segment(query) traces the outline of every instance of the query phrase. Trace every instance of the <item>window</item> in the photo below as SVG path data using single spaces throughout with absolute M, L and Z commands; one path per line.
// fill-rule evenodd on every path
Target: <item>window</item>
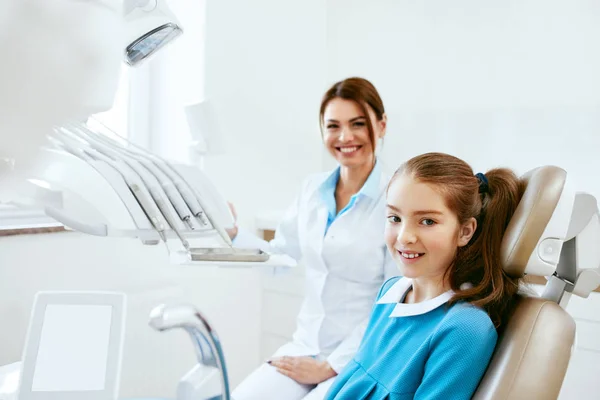
M 150 64 L 151 74 L 151 90 L 152 101 L 150 105 L 151 124 L 149 145 L 149 150 L 165 158 L 178 162 L 189 162 L 188 151 L 192 139 L 184 109 L 186 105 L 197 103 L 204 99 L 204 74 L 205 0 L 180 0 L 169 4 L 184 30 L 184 34 L 162 50 Z

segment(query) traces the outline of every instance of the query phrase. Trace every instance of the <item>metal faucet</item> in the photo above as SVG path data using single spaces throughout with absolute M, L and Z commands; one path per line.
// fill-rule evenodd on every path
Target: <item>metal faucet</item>
M 160 305 L 151 311 L 149 325 L 156 330 L 161 332 L 175 328 L 182 328 L 189 334 L 193 344 L 199 365 L 214 367 L 220 372 L 221 378 L 221 395 L 216 397 L 197 399 L 195 400 L 230 400 L 230 391 L 226 366 L 221 344 L 215 332 L 202 314 L 193 305 L 178 305 L 174 306 Z

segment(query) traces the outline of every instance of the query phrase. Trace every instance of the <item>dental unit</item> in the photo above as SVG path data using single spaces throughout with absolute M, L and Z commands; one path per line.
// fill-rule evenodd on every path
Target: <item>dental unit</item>
M 90 235 L 138 238 L 145 246 L 165 244 L 174 263 L 195 266 L 294 266 L 295 262 L 287 256 L 265 253 L 257 249 L 235 249 L 225 231 L 233 222 L 227 203 L 206 175 L 196 167 L 168 161 L 115 135 L 107 129 L 94 129 L 84 122 L 90 115 L 108 109 L 114 91 L 120 57 L 128 65 L 137 66 L 181 34 L 182 30 L 163 0 L 56 0 L 45 2 L 14 0 L 15 8 L 25 4 L 30 10 L 73 7 L 90 21 L 82 40 L 87 46 L 70 49 L 77 51 L 96 49 L 98 71 L 83 63 L 73 76 L 56 75 L 73 85 L 67 90 L 47 93 L 40 86 L 38 111 L 48 130 L 25 124 L 33 110 L 22 108 L 0 133 L 0 157 L 13 160 L 0 169 L 0 176 L 7 184 L 0 186 L 1 199 L 12 204 L 42 207 L 48 215 L 70 228 Z M 506 273 L 514 277 L 543 276 L 548 280 L 543 295 L 524 297 L 499 340 L 496 351 L 474 399 L 554 399 L 558 396 L 568 365 L 575 337 L 575 323 L 565 309 L 572 294 L 585 298 L 600 285 L 600 217 L 596 198 L 571 188 L 567 172 L 556 166 L 543 166 L 525 173 L 522 178 L 526 190 L 504 238 L 501 255 Z M 110 360 L 111 390 L 84 390 L 77 393 L 77 400 L 117 400 L 125 298 L 115 293 L 46 293 L 38 296 L 32 315 L 23 365 L 6 371 L 0 368 L 0 397 L 8 393 L 5 387 L 15 387 L 15 376 L 21 371 L 20 400 L 55 400 L 57 392 L 67 393 L 68 387 L 53 388 L 54 392 L 32 390 L 33 380 L 45 339 L 43 328 L 52 316 L 43 312 L 49 306 L 83 306 L 102 313 L 103 307 L 112 307 L 113 317 L 106 353 Z M 177 400 L 230 400 L 229 385 L 223 349 L 214 329 L 195 306 L 184 304 L 162 304 L 151 310 L 149 328 L 160 332 L 181 329 L 189 334 L 198 362 L 181 380 L 177 389 Z M 28 26 L 40 23 L 33 13 L 23 12 L 18 23 Z M 11 30 L 0 25 L 0 51 L 5 46 L 13 50 L 22 46 L 2 41 L 2 34 Z M 10 93 L 0 93 L 0 108 L 12 106 Z M 59 26 L 63 14 L 48 12 Z M 8 135 L 18 129 L 23 138 L 18 141 Z M 48 371 L 60 369 L 59 365 L 44 364 Z M 64 313 L 78 309 L 57 307 Z
M 116 86 L 119 56 L 131 67 L 137 66 L 181 34 L 182 30 L 163 0 L 54 0 L 42 3 L 25 0 L 9 4 L 20 26 L 35 28 L 49 23 L 55 36 L 66 35 L 52 44 L 69 43 L 73 50 L 85 53 L 66 68 L 59 67 L 53 80 L 45 81 L 46 85 L 14 86 L 12 94 L 34 90 L 29 95 L 40 101 L 32 112 L 39 112 L 39 118 L 30 118 L 32 110 L 26 107 L 16 108 L 8 92 L 0 93 L 0 108 L 11 111 L 8 118 L 0 119 L 0 157 L 9 161 L 0 167 L 0 201 L 18 206 L 43 208 L 44 212 L 68 228 L 96 236 L 138 238 L 143 245 L 165 244 L 173 263 L 195 266 L 207 265 L 241 267 L 292 266 L 296 263 L 287 256 L 266 254 L 258 249 L 235 249 L 225 229 L 233 223 L 228 205 L 208 178 L 197 167 L 167 161 L 121 138 L 106 129 L 91 128 L 85 121 L 93 114 L 110 108 Z M 22 400 L 87 399 L 109 400 L 117 397 L 124 328 L 125 300 L 121 293 L 37 293 L 22 362 L 0 368 L 0 398 L 18 398 Z M 229 390 L 223 353 L 215 333 L 203 317 L 190 306 L 181 308 L 174 306 L 153 312 L 152 327 L 160 331 L 180 327 L 189 333 L 196 346 L 199 366 L 182 378 L 178 398 L 195 399 L 202 393 L 215 392 L 213 382 L 225 382 L 217 388 L 227 399 Z M 105 356 L 98 354 L 94 356 L 111 360 L 104 379 L 102 391 L 85 369 L 71 365 L 69 370 L 81 372 L 81 381 L 76 386 L 61 379 L 62 359 L 69 355 L 84 362 L 69 344 L 57 340 L 67 332 L 80 332 L 83 327 L 76 318 L 63 318 L 58 329 L 54 317 L 45 311 L 51 308 L 67 315 L 77 309 L 97 310 L 99 306 L 112 308 L 112 313 L 111 334 Z M 80 16 L 87 24 L 77 41 L 68 40 L 67 32 L 75 26 L 59 22 L 60 15 Z M 0 24 L 0 50 L 11 52 L 23 49 L 29 36 L 24 35 L 24 43 L 7 41 L 2 34 L 12 31 L 10 26 Z M 47 357 L 55 352 L 49 344 L 63 345 L 64 354 L 57 358 Z M 17 82 L 21 76 L 32 81 L 42 74 L 25 77 L 15 66 L 12 79 Z M 34 60 L 53 66 L 52 52 Z M 50 90 L 47 84 L 62 83 L 67 89 Z M 100 337 L 98 342 L 84 348 L 104 348 L 98 344 L 106 340 Z M 127 44 L 124 54 L 118 51 L 124 40 Z M 18 132 L 22 135 L 16 140 L 7 132 Z M 33 31 L 33 43 L 43 45 Z M 27 57 L 13 57 L 20 62 L 28 61 Z M 51 325 L 56 328 L 54 334 L 48 333 Z M 74 307 L 64 307 L 65 301 Z

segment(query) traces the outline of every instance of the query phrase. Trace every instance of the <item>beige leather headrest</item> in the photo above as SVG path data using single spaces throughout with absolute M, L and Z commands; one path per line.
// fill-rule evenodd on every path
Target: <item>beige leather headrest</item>
M 523 277 L 527 264 L 556 208 L 564 187 L 567 175 L 565 170 L 554 166 L 544 166 L 532 170 L 523 175 L 521 179 L 526 186 L 523 196 L 507 228 L 502 243 L 501 254 L 505 271 L 512 277 Z

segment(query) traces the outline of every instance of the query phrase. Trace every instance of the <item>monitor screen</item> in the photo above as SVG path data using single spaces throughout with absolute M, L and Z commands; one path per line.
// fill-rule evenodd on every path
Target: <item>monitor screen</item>
M 37 358 L 31 388 L 32 392 L 96 391 L 105 389 L 112 316 L 112 305 L 84 305 L 50 304 L 46 307 L 41 331 Z

